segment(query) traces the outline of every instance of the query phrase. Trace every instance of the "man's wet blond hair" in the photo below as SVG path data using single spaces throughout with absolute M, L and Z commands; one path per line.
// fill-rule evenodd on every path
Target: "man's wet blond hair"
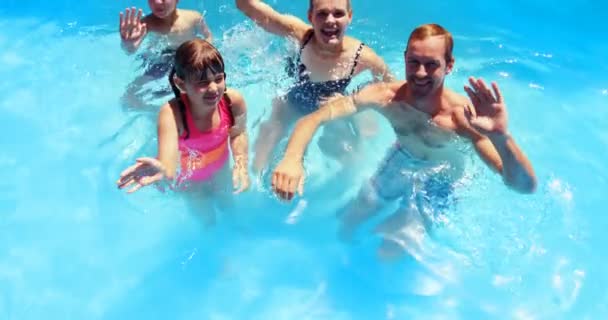
M 446 50 L 445 55 L 445 59 L 447 63 L 454 61 L 453 54 L 453 45 L 454 47 L 453 38 L 451 33 L 441 26 L 437 24 L 425 24 L 418 27 L 412 31 L 409 37 L 407 44 L 408 49 L 411 41 L 418 40 L 424 40 L 430 37 L 435 36 L 443 36 L 444 38 Z

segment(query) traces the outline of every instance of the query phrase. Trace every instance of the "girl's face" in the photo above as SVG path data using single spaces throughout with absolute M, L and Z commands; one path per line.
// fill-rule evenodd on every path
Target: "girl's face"
M 181 83 L 181 89 L 186 93 L 193 104 L 198 105 L 215 108 L 224 94 L 226 90 L 225 77 L 225 73 L 214 73 L 208 68 L 199 80 L 193 79 L 188 79 L 184 81 L 178 78 L 177 80 Z

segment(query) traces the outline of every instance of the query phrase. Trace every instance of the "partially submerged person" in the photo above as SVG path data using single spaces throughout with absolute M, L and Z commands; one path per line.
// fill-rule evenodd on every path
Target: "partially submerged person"
M 266 31 L 294 40 L 299 44 L 299 55 L 289 66 L 296 83 L 291 87 L 286 95 L 273 100 L 270 119 L 261 124 L 259 136 L 256 141 L 253 168 L 257 173 L 267 165 L 269 157 L 277 143 L 286 133 L 287 129 L 300 117 L 317 110 L 322 101 L 345 93 L 353 77 L 365 71 L 371 71 L 374 80 L 392 80 L 393 78 L 383 60 L 370 48 L 358 40 L 345 35 L 346 30 L 352 20 L 352 10 L 350 0 L 310 0 L 308 14 L 310 25 L 296 17 L 279 13 L 267 4 L 257 0 L 236 0 L 237 7 Z M 344 138 L 346 131 L 335 128 L 333 137 Z M 328 150 L 334 146 L 330 146 L 332 138 L 327 138 L 324 150 L 331 153 L 341 153 Z
M 200 36 L 204 37 L 208 42 L 212 43 L 212 35 L 202 15 L 198 11 L 178 9 L 177 4 L 180 0 L 148 0 L 148 5 L 152 13 L 142 17 L 142 10 L 134 7 L 125 9 L 119 16 L 119 28 L 121 39 L 121 46 L 128 55 L 137 52 L 148 34 L 153 35 L 150 42 L 140 56 L 144 70 L 143 74 L 139 76 L 130 84 L 124 97 L 133 108 L 144 104 L 140 97 L 145 94 L 140 92 L 143 86 L 151 81 L 166 77 L 171 70 L 176 48 L 184 42 Z M 160 90 L 157 94 L 162 95 L 171 91 Z
M 353 95 L 333 100 L 299 121 L 292 135 L 284 157 L 273 172 L 272 185 L 276 193 L 283 199 L 291 199 L 296 192 L 302 194 L 304 181 L 302 160 L 305 150 L 318 127 L 325 122 L 350 115 L 366 109 L 375 109 L 387 119 L 394 130 L 397 140 L 378 170 L 353 200 L 349 202 L 340 214 L 342 222 L 341 236 L 347 239 L 351 238 L 356 227 L 375 214 L 389 202 L 402 198 L 404 202 L 396 213 L 388 219 L 383 232 L 410 232 L 399 229 L 403 222 L 413 219 L 426 229 L 432 221 L 432 215 L 446 208 L 452 195 L 454 182 L 463 176 L 465 154 L 461 148 L 463 142 L 473 146 L 479 156 L 491 169 L 500 174 L 505 184 L 512 189 L 522 193 L 534 192 L 537 183 L 531 163 L 520 149 L 508 129 L 506 105 L 497 84 L 492 82 L 492 90 L 480 79 L 470 78 L 465 90 L 469 99 L 443 86 L 445 77 L 451 72 L 455 61 L 452 55 L 453 41 L 451 34 L 439 25 L 427 24 L 417 28 L 411 33 L 404 56 L 406 67 L 406 81 L 371 84 Z M 404 245 L 392 235 L 386 235 L 384 246 L 387 248 Z
M 222 200 L 228 196 L 231 183 L 235 193 L 240 193 L 249 187 L 248 164 L 248 141 L 246 129 L 246 107 L 244 99 L 238 91 L 226 87 L 225 79 L 224 64 L 221 54 L 210 44 L 201 38 L 184 42 L 177 50 L 175 57 L 175 69 L 169 78 L 176 96 L 161 108 L 158 118 L 158 154 L 156 158 L 139 158 L 136 163 L 122 172 L 117 183 L 119 188 L 130 188 L 127 192 L 132 193 L 149 184 L 166 184 L 191 192 L 191 204 L 198 206 L 218 196 Z M 229 156 L 231 152 L 234 164 L 231 170 Z

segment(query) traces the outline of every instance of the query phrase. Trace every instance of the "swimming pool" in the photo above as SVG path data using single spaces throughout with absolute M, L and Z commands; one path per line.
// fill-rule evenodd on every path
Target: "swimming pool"
M 155 125 L 151 113 L 125 112 L 118 99 L 136 71 L 136 64 L 120 51 L 116 25 L 118 12 L 128 5 L 145 6 L 145 1 L 113 1 L 75 5 L 70 1 L 37 2 L 8 0 L 0 8 L 0 74 L 4 84 L 0 89 L 2 139 L 0 197 L 0 319 L 511 319 L 602 319 L 608 312 L 608 276 L 605 271 L 608 218 L 603 214 L 601 197 L 608 195 L 608 133 L 608 63 L 605 58 L 608 46 L 600 27 L 606 21 L 608 4 L 597 0 L 558 4 L 543 0 L 490 3 L 478 1 L 438 1 L 375 7 L 372 1 L 354 0 L 355 18 L 350 32 L 378 50 L 399 78 L 403 77 L 402 49 L 412 27 L 424 22 L 439 22 L 455 34 L 456 69 L 447 84 L 459 89 L 469 74 L 499 81 L 510 109 L 511 130 L 534 164 L 540 182 L 536 195 L 522 196 L 509 191 L 478 161 L 472 159 L 467 181 L 459 188 L 459 206 L 416 258 L 387 263 L 376 258 L 377 237 L 370 232 L 375 222 L 369 222 L 354 245 L 345 245 L 336 239 L 336 194 L 351 194 L 357 187 L 340 185 L 331 174 L 332 163 L 324 160 L 314 148 L 307 159 L 310 174 L 316 176 L 302 201 L 287 205 L 276 202 L 260 185 L 242 197 L 239 211 L 222 217 L 214 228 L 205 228 L 176 195 L 164 196 L 150 189 L 128 197 L 113 187 L 118 172 L 137 155 L 154 151 Z M 204 9 L 228 66 L 231 85 L 241 89 L 250 106 L 250 127 L 268 110 L 270 99 L 280 90 L 283 43 L 246 22 L 230 1 L 180 1 L 180 7 Z M 368 163 L 361 163 L 360 179 L 371 172 L 390 137 L 384 130 L 380 142 L 369 146 Z M 271 1 L 279 10 L 304 14 L 307 2 Z

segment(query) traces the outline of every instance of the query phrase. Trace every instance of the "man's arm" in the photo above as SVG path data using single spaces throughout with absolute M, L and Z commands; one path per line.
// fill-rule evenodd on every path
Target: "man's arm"
M 524 153 L 516 143 L 510 134 L 489 134 L 488 137 L 499 154 L 503 164 L 502 167 L 502 176 L 505 184 L 517 191 L 524 193 L 532 193 L 536 190 L 537 183 L 534 171 L 532 167 L 531 163 Z
M 305 150 L 310 142 L 319 126 L 325 122 L 335 119 L 346 117 L 364 109 L 375 107 L 382 107 L 388 105 L 393 95 L 388 83 L 376 83 L 367 86 L 352 96 L 341 97 L 332 99 L 322 105 L 319 110 L 299 120 L 290 138 L 286 152 L 282 160 L 275 169 L 272 176 L 272 186 L 276 194 L 283 199 L 290 200 L 294 195 L 296 191 L 301 195 L 303 191 L 304 182 L 302 161 Z
M 501 175 L 505 184 L 516 191 L 523 193 L 531 193 L 535 191 L 537 182 L 531 163 L 510 135 L 506 133 L 490 133 L 486 135 L 482 134 L 470 125 L 470 113 L 474 115 L 474 110 L 466 110 L 463 108 L 457 111 L 455 115 L 458 133 L 467 138 L 472 142 L 479 157 L 492 169 Z
M 292 158 L 301 161 L 306 148 L 319 126 L 328 121 L 346 117 L 368 108 L 381 107 L 385 106 L 390 100 L 390 90 L 386 83 L 375 83 L 367 86 L 353 95 L 331 99 L 327 102 L 320 106 L 318 110 L 300 119 L 297 123 L 290 138 L 287 149 L 285 153 L 285 158 Z
M 293 37 L 294 38 L 301 42 L 305 34 L 311 27 L 303 21 L 293 16 L 280 13 L 276 11 L 269 5 L 258 0 L 236 0 L 236 4 L 239 10 L 240 10 L 251 19 L 268 32 L 281 36 Z

